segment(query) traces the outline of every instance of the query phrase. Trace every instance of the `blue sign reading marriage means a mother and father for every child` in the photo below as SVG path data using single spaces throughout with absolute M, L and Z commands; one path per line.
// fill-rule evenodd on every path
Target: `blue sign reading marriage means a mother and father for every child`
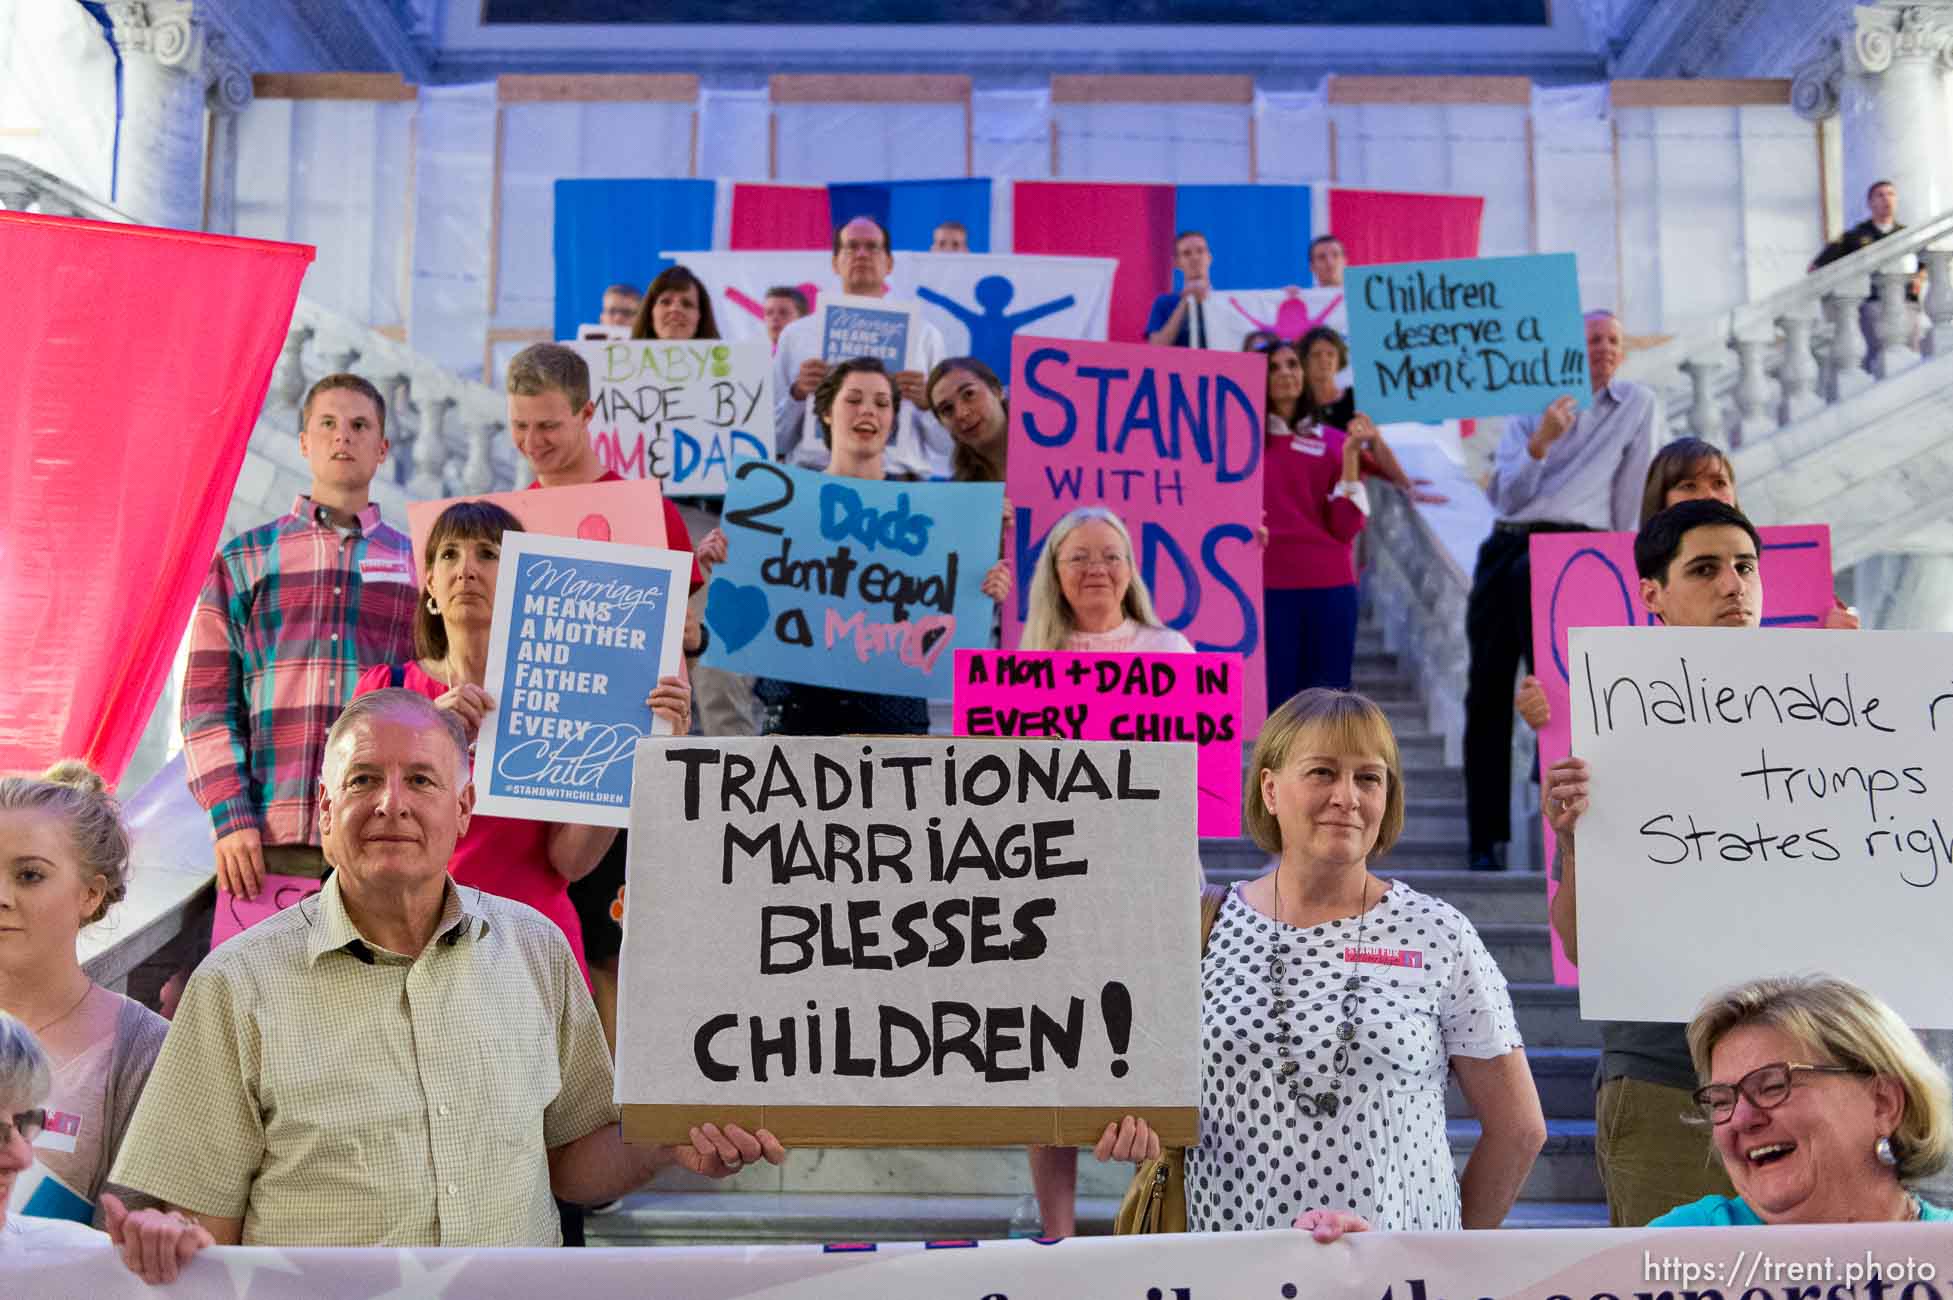
M 953 649 L 988 648 L 995 604 L 980 590 L 985 574 L 998 560 L 1003 484 L 872 482 L 748 459 L 735 467 L 722 518 L 729 551 L 709 585 L 705 618 L 711 637 L 701 661 L 709 667 L 852 691 L 947 699 L 953 692 Z
M 504 535 L 484 686 L 497 704 L 485 717 L 476 750 L 475 781 L 478 813 L 620 827 L 627 826 L 636 743 L 650 734 L 669 734 L 670 724 L 653 714 L 646 703 L 660 676 L 678 673 L 692 557 L 688 552 L 512 531 Z
M 1359 409 L 1379 423 L 1451 419 L 1539 412 L 1560 396 L 1573 396 L 1583 407 L 1591 400 L 1576 261 L 1572 253 L 1439 261 L 1349 268 L 1347 304 L 1354 389 Z

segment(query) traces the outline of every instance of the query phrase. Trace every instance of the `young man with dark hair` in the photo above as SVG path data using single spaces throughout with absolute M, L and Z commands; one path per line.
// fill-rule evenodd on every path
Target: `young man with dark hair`
M 1326 234 L 1313 239 L 1309 247 L 1309 259 L 1312 273 L 1317 287 L 1343 287 L 1347 262 L 1347 255 L 1342 241 L 1334 234 Z
M 192 618 L 181 714 L 190 791 L 212 819 L 218 883 L 239 897 L 255 898 L 267 872 L 315 877 L 324 873 L 316 810 L 317 783 L 327 729 L 350 698 L 363 670 L 412 657 L 416 591 L 410 538 L 382 522 L 369 488 L 387 454 L 384 399 L 368 380 L 337 372 L 316 382 L 301 403 L 299 445 L 312 470 L 312 485 L 285 516 L 235 537 L 215 556 Z
M 1660 1022 L 1601 1022 L 1603 1048 L 1596 1103 L 1596 1152 L 1614 1226 L 1639 1226 L 1672 1208 L 1713 1194 L 1732 1195 L 1721 1161 L 1715 1160 L 1707 1129 L 1684 1122 L 1697 1081 L 1682 1024 Z M 1760 537 L 1751 522 L 1734 507 L 1712 499 L 1684 501 L 1656 515 L 1636 535 L 1635 553 L 1642 603 L 1667 626 L 1756 628 L 1760 623 L 1763 596 Z M 1541 800 L 1556 837 L 1555 877 L 1559 883 L 1550 906 L 1550 921 L 1570 961 L 1578 962 L 1576 824 L 1590 802 L 1591 768 L 1585 759 L 1570 757 L 1553 765 L 1544 776 Z
M 762 317 L 770 344 L 777 348 L 779 337 L 788 325 L 810 313 L 810 306 L 806 294 L 796 287 L 782 285 L 769 288 L 763 296 Z
M 1206 237 L 1198 230 L 1184 230 L 1175 235 L 1173 263 L 1182 276 L 1182 289 L 1158 295 L 1153 304 L 1145 327 L 1145 340 L 1157 346 L 1204 347 L 1207 335 L 1205 305 L 1212 294 L 1211 271 L 1213 259 Z

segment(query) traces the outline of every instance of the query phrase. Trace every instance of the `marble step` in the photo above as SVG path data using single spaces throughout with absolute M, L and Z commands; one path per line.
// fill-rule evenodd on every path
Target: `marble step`
M 1600 1022 L 1581 1020 L 1577 988 L 1542 982 L 1510 982 L 1509 988 L 1522 1037 L 1529 1049 L 1582 1047 L 1597 1049 L 1600 1045 Z
M 1548 1118 L 1548 1137 L 1520 1193 L 1521 1200 L 1590 1202 L 1606 1198 L 1594 1158 L 1595 1123 L 1592 1118 Z M 1476 1119 L 1451 1119 L 1447 1121 L 1447 1133 L 1457 1170 L 1462 1171 L 1481 1130 Z
M 1553 978 L 1550 927 L 1542 921 L 1535 923 L 1474 923 L 1482 940 L 1508 982 L 1551 982 Z
M 590 1246 L 773 1244 L 817 1244 L 838 1241 L 982 1240 L 1004 1237 L 1022 1198 L 1014 1195 L 898 1196 L 863 1194 L 745 1193 L 731 1194 L 649 1191 L 627 1197 L 607 1212 L 587 1216 L 586 1231 Z M 1505 1227 L 1544 1229 L 1606 1227 L 1608 1220 L 1606 1205 L 1598 1201 L 1518 1201 L 1506 1217 Z M 1076 1215 L 1081 1235 L 1109 1235 L 1119 1198 L 1110 1196 L 1080 1196 Z
M 1534 1047 L 1529 1045 L 1527 1051 L 1528 1065 L 1541 1099 L 1543 1112 L 1550 1119 L 1592 1120 L 1594 1116 L 1594 1080 L 1599 1054 L 1594 1048 Z M 1471 1112 L 1454 1076 L 1447 1090 L 1447 1115 L 1455 1119 L 1470 1119 Z

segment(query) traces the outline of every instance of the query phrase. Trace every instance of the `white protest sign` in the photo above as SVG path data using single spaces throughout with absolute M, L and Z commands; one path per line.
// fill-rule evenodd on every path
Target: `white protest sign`
M 1945 937 L 1953 900 L 1953 682 L 1953 639 L 1900 632 L 1827 633 L 1707 628 L 1575 628 L 1569 633 L 1573 752 L 1592 764 L 1592 804 L 1578 823 L 1576 845 L 1582 1013 L 1592 1019 L 1686 1021 L 1708 993 L 1751 978 L 1821 969 L 1869 987 L 1916 1027 L 1953 1027 Z
M 475 754 L 476 813 L 617 827 L 629 825 L 632 762 L 640 739 L 671 730 L 645 703 L 660 676 L 679 673 L 691 554 L 665 549 L 514 531 L 504 533 L 484 686 L 497 705 L 483 720 Z
M 1195 750 L 1190 744 L 885 738 L 688 738 L 640 745 L 634 790 L 618 1045 L 617 1100 L 655 1120 L 626 1119 L 633 1141 L 668 1141 L 731 1107 L 757 1107 L 780 1136 L 834 1131 L 837 1108 L 959 1108 L 908 1142 L 955 1144 L 1096 1139 L 1107 1118 L 1133 1111 L 1190 1137 L 1197 1098 L 1198 970 Z M 842 1144 L 894 1140 L 878 1116 L 862 1116 Z
M 640 339 L 572 344 L 590 366 L 594 412 L 591 423 L 592 444 L 605 467 L 628 479 L 658 477 L 667 496 L 723 496 L 731 464 L 747 457 L 770 459 L 775 449 L 770 349 L 764 342 L 676 341 Z

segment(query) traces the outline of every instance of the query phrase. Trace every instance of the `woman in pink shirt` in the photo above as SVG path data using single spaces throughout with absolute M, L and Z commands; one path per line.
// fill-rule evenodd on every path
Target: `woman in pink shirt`
M 1359 593 L 1351 543 L 1367 522 L 1370 504 L 1361 477 L 1364 452 L 1378 442 L 1374 424 L 1360 413 L 1347 416 L 1348 431 L 1296 416 L 1306 406 L 1304 362 L 1295 346 L 1281 342 L 1268 348 L 1267 426 L 1264 453 L 1264 517 L 1268 535 L 1264 565 L 1265 657 L 1271 710 L 1305 687 L 1351 688 Z
M 423 603 L 416 615 L 416 659 L 403 665 L 377 666 L 359 679 L 355 696 L 394 685 L 419 692 L 458 716 L 472 741 L 495 702 L 483 687 L 503 534 L 522 527 L 514 515 L 489 501 L 464 501 L 446 508 L 431 528 L 422 560 Z M 457 844 L 448 868 L 455 881 L 535 908 L 561 927 L 589 981 L 578 913 L 568 894 L 569 884 L 594 870 L 618 834 L 615 828 L 474 814 Z M 680 737 L 690 729 L 690 687 L 681 677 L 665 676 L 644 703 L 668 719 Z

